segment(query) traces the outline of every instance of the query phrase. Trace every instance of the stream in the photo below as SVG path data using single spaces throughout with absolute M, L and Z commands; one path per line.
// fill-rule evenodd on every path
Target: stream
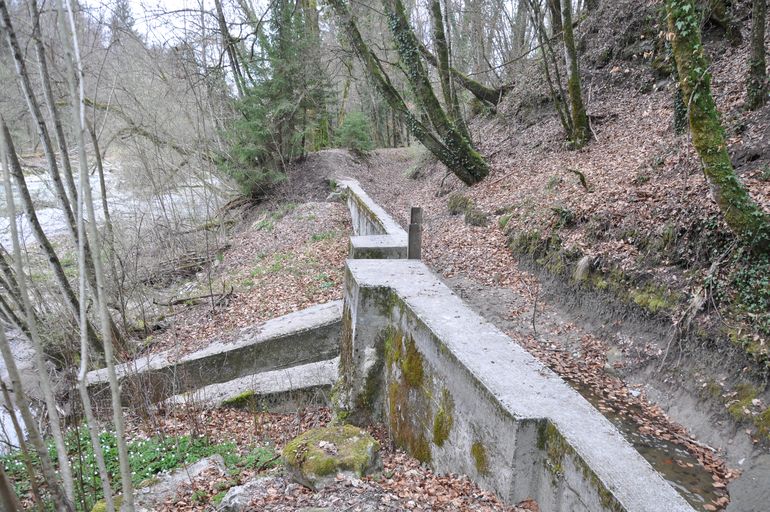
M 140 229 L 149 230 L 155 225 L 172 226 L 194 225 L 209 217 L 221 204 L 223 183 L 212 177 L 206 182 L 188 183 L 174 182 L 156 186 L 163 191 L 155 193 L 152 186 L 148 186 L 147 180 L 131 175 L 130 166 L 123 167 L 115 162 L 105 162 L 105 180 L 109 210 L 114 225 L 127 227 L 133 230 L 135 236 L 140 236 Z M 44 232 L 56 247 L 61 258 L 60 241 L 66 240 L 69 244 L 69 230 L 65 216 L 59 206 L 49 174 L 37 172 L 24 175 L 29 192 L 36 207 L 36 213 Z M 8 327 L 5 331 L 19 368 L 25 386 L 32 386 L 35 381 L 31 345 L 18 330 Z M 23 251 L 35 252 L 37 244 L 28 219 L 22 213 L 20 196 L 14 187 L 14 196 L 17 226 Z M 19 444 L 5 407 L 0 407 L 0 455 Z M 6 251 L 12 252 L 12 245 L 4 184 L 0 178 L 0 242 Z M 95 214 L 99 224 L 104 221 L 98 176 L 95 172 L 89 177 L 94 203 Z M 0 378 L 8 382 L 7 369 L 4 361 L 0 357 Z M 34 396 L 36 390 L 30 388 L 30 393 Z

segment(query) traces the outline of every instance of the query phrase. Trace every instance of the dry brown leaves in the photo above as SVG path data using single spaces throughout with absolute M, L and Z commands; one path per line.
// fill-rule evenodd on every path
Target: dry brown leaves
M 314 492 L 293 482 L 279 469 L 266 471 L 261 476 L 272 477 L 264 495 L 254 496 L 250 511 L 293 511 L 303 507 L 329 507 L 335 510 L 374 510 L 397 511 L 406 510 L 507 512 L 538 511 L 536 503 L 529 499 L 518 508 L 504 505 L 492 493 L 481 489 L 466 477 L 455 475 L 437 475 L 414 459 L 400 451 L 392 449 L 385 430 L 381 425 L 369 428 L 382 446 L 383 473 L 362 479 L 338 477 L 336 482 L 319 492 Z M 235 442 L 242 451 L 255 445 L 269 445 L 278 450 L 288 441 L 307 429 L 326 425 L 332 419 L 328 409 L 301 411 L 297 414 L 269 414 L 236 409 L 203 409 L 178 407 L 157 416 L 151 421 L 134 418 L 130 423 L 128 431 L 131 438 L 142 438 L 163 433 L 167 435 L 190 435 L 205 436 L 213 442 Z M 211 510 L 211 501 L 213 497 L 236 485 L 240 485 L 257 475 L 251 470 L 235 475 L 227 475 L 211 470 L 180 487 L 175 497 L 168 499 L 158 510 L 162 512 Z
M 211 269 L 211 275 L 198 275 L 196 288 L 206 290 L 209 280 L 214 291 L 234 289 L 233 295 L 223 304 L 213 307 L 208 303 L 191 306 L 175 306 L 166 313 L 174 317 L 171 328 L 154 338 L 151 351 L 173 350 L 183 353 L 199 349 L 207 345 L 216 337 L 221 339 L 233 336 L 237 329 L 249 326 L 317 304 L 341 298 L 342 272 L 347 251 L 347 237 L 349 230 L 349 214 L 342 203 L 310 202 L 298 205 L 273 205 L 272 210 L 264 208 L 252 213 L 231 239 L 231 248 L 224 253 L 223 261 Z

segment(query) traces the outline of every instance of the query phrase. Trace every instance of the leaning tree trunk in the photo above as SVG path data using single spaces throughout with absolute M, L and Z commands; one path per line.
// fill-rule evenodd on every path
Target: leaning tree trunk
M 701 40 L 700 19 L 696 12 L 695 0 L 667 0 L 668 28 L 683 96 L 687 105 L 692 141 L 702 161 L 704 173 L 710 185 L 712 194 L 731 230 L 756 250 L 767 250 L 770 246 L 770 216 L 753 200 L 735 174 L 727 149 L 724 133 L 710 88 L 711 77 L 708 71 L 709 64 L 705 56 Z
M 7 340 L 4 328 L 0 330 L 0 353 L 5 363 L 9 378 L 14 394 L 15 401 L 26 428 L 28 437 L 34 448 L 40 464 L 42 474 L 54 502 L 56 511 L 71 512 L 75 510 L 64 491 L 49 454 L 48 448 L 39 430 L 37 422 L 33 416 L 30 402 L 24 391 L 19 371 Z
M 753 0 L 752 6 L 751 51 L 749 57 L 749 73 L 747 83 L 747 107 L 751 110 L 755 110 L 761 107 L 766 103 L 768 94 L 767 85 L 767 81 L 765 45 L 766 4 L 767 0 Z
M 9 164 L 9 171 L 13 177 L 18 189 L 24 211 L 32 229 L 33 235 L 46 257 L 49 266 L 60 289 L 64 301 L 76 322 L 79 322 L 79 307 L 77 298 L 64 272 L 63 268 L 52 244 L 43 231 L 30 194 L 7 126 L 0 116 L 0 142 L 7 150 L 7 156 Z M 86 325 L 93 348 L 101 353 L 102 349 L 100 340 L 90 321 Z M 21 279 L 22 275 L 16 278 Z
M 409 23 L 405 8 L 402 0 L 384 0 L 383 3 L 389 18 L 389 24 L 402 65 L 403 64 L 410 87 L 419 105 L 426 113 L 433 127 L 450 153 L 445 159 L 451 163 L 448 167 L 467 184 L 472 185 L 482 180 L 490 172 L 487 163 L 473 147 L 470 142 L 452 123 L 436 97 L 420 54 L 418 41 Z
M 571 0 L 564 0 L 562 10 L 565 57 L 567 72 L 567 87 L 570 104 L 570 113 L 572 120 L 571 144 L 576 148 L 582 147 L 590 139 L 590 129 L 582 94 L 578 57 L 575 45 L 572 21 L 572 11 Z
M 23 269 L 21 245 L 16 220 L 16 211 L 11 180 L 10 166 L 4 159 L 4 183 L 6 206 L 9 222 L 9 228 L 13 249 L 13 257 L 19 290 L 23 305 L 23 310 L 29 334 L 28 339 L 32 345 L 37 373 L 37 378 L 47 409 L 51 432 L 56 448 L 59 465 L 59 469 L 67 498 L 73 502 L 75 498 L 74 481 L 66 447 L 62 427 L 52 385 L 47 370 L 43 347 L 36 321 L 36 315 L 28 292 L 25 273 Z M 4 122 L 0 119 L 2 134 L 0 141 L 4 148 L 12 149 L 5 139 L 11 140 Z
M 364 41 L 353 18 L 344 0 L 329 0 L 355 52 L 370 75 L 379 91 L 392 109 L 402 115 L 411 133 L 452 172 L 468 185 L 472 185 L 482 180 L 488 173 L 488 167 L 483 158 L 474 150 L 469 141 L 460 135 L 451 125 L 434 95 L 419 56 L 416 39 L 407 24 L 404 31 L 403 24 L 406 20 L 400 21 L 396 15 L 391 17 L 392 24 L 399 23 L 399 27 L 394 27 L 394 32 L 412 48 L 411 61 L 417 63 L 422 70 L 422 75 L 414 78 L 422 96 L 432 96 L 432 103 L 435 107 L 434 114 L 440 112 L 443 117 L 444 132 L 433 133 L 427 122 L 434 123 L 433 119 L 424 122 L 408 108 L 402 96 L 396 89 L 379 61 Z M 436 123 L 441 127 L 440 116 L 436 116 Z

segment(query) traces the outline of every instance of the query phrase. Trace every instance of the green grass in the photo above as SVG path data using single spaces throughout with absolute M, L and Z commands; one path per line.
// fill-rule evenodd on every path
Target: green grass
M 336 231 L 328 231 L 324 232 L 318 233 L 312 235 L 310 239 L 313 242 L 317 242 L 331 239 L 335 238 L 337 234 Z
M 128 445 L 129 457 L 134 487 L 156 483 L 161 472 L 167 472 L 215 454 L 221 454 L 231 474 L 236 474 L 246 469 L 261 469 L 274 465 L 274 452 L 268 448 L 256 447 L 241 455 L 234 443 L 215 444 L 202 437 L 195 438 L 187 436 L 165 436 L 135 441 Z M 95 459 L 87 430 L 82 426 L 77 431 L 71 430 L 66 438 L 68 454 L 76 480 L 77 510 L 88 512 L 95 502 L 103 497 Z M 30 482 L 20 452 L 15 452 L 0 458 L 0 462 L 14 485 L 18 496 L 27 496 L 30 491 Z M 108 473 L 115 490 L 120 486 L 119 467 L 116 438 L 112 432 L 103 432 L 100 437 Z M 48 446 L 49 454 L 55 465 L 57 460 L 55 446 L 49 441 Z M 33 464 L 36 474 L 40 475 L 39 460 L 33 455 Z M 85 501 L 87 509 L 82 507 Z

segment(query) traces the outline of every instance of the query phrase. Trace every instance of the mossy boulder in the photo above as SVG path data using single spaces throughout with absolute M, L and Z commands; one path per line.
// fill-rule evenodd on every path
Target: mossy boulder
M 314 429 L 304 433 L 287 444 L 283 451 L 283 457 L 287 468 L 295 481 L 314 490 L 318 490 L 333 482 L 338 474 L 361 477 L 377 471 L 382 467 L 379 453 L 380 447 L 378 442 L 364 430 L 351 425 L 337 425 L 329 427 Z

